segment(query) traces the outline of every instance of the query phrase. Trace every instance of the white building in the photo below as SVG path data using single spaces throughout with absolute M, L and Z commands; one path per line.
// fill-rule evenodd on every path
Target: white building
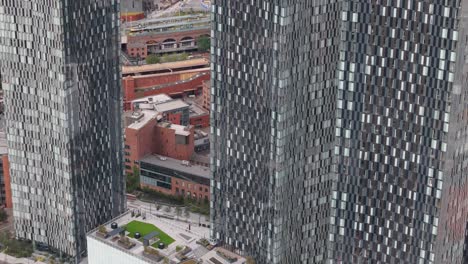
M 142 264 L 163 263 L 163 259 L 167 259 L 171 263 L 193 263 L 193 261 L 211 264 L 242 264 L 246 262 L 245 258 L 221 248 L 217 248 L 211 249 L 211 246 L 205 247 L 200 244 L 200 241 L 209 236 L 209 228 L 200 226 L 196 222 L 191 223 L 182 217 L 178 221 L 168 214 L 159 211 L 154 213 L 146 212 L 141 213 L 145 216 L 144 220 L 142 216 L 137 217 L 128 212 L 116 218 L 104 225 L 107 231 L 106 235 L 102 235 L 98 228 L 87 234 L 88 256 L 88 264 L 101 264 L 105 263 L 120 264 Z M 146 254 L 144 254 L 145 248 L 142 241 L 146 235 L 142 229 L 141 239 L 131 238 L 128 231 L 124 227 L 135 221 L 141 222 L 141 224 L 150 224 L 159 229 L 159 233 L 163 232 L 175 240 L 163 249 L 157 249 L 154 247 L 158 242 L 151 241 L 152 246 L 146 247 L 159 254 L 159 259 L 153 259 Z M 127 249 L 118 241 L 122 239 L 133 245 L 131 248 Z M 229 262 L 226 258 L 233 258 L 233 262 Z

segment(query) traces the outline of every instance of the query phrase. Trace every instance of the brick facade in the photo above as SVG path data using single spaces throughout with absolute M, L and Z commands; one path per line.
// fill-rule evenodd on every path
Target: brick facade
M 155 126 L 154 133 L 154 151 L 153 153 L 180 160 L 190 160 L 192 155 L 194 151 L 194 129 L 191 125 L 187 144 L 180 144 L 176 142 L 176 131 L 170 128 L 159 126 Z
M 125 127 L 125 170 L 128 172 L 132 172 L 133 165 L 134 166 L 138 167 L 138 161 L 149 154 L 157 154 L 181 160 L 190 160 L 194 150 L 194 128 L 190 126 L 190 134 L 187 138 L 186 144 L 182 144 L 177 142 L 175 130 L 169 127 L 162 127 L 155 119 L 148 121 L 148 122 L 137 129 L 129 127 Z
M 203 100 L 202 107 L 206 109 L 206 110 L 210 110 L 210 81 L 204 81 L 202 85 L 202 92 Z
M 169 190 L 165 188 L 158 187 L 150 184 L 140 184 L 142 188 L 148 188 L 168 195 L 189 197 L 189 195 L 192 199 L 201 200 L 210 200 L 210 185 L 199 184 L 189 181 L 174 177 L 171 177 L 171 189 Z
M 11 191 L 10 172 L 10 168 L 9 164 L 8 155 L 4 155 L 0 158 L 2 158 L 4 183 L 5 197 L 5 207 L 8 208 L 13 208 L 12 195 Z
M 122 81 L 124 94 L 124 106 L 125 110 L 129 110 L 131 101 L 142 97 L 161 94 L 166 94 L 172 97 L 178 97 L 189 94 L 201 94 L 203 82 L 210 79 L 209 68 L 205 68 L 203 69 L 199 69 L 180 72 L 169 73 L 137 76 L 132 76 L 124 77 Z M 161 86 L 160 88 L 152 90 L 147 89 L 156 86 Z
M 209 28 L 180 32 L 170 32 L 170 31 L 166 34 L 152 34 L 130 35 L 127 36 L 127 55 L 134 57 L 146 58 L 151 52 L 151 47 L 156 47 L 158 52 L 163 52 L 165 48 L 161 49 L 164 42 L 169 43 L 175 42 L 172 46 L 165 49 L 169 52 L 177 51 L 179 49 L 183 50 L 184 47 L 182 47 L 180 42 L 183 40 L 193 39 L 193 44 L 185 48 L 186 49 L 192 47 L 196 50 L 197 40 L 200 36 L 205 36 L 209 37 L 210 33 L 210 29 Z
M 194 126 L 196 128 L 205 128 L 210 126 L 210 117 L 209 112 L 205 112 L 207 113 L 202 115 L 191 117 L 190 118 L 190 125 Z

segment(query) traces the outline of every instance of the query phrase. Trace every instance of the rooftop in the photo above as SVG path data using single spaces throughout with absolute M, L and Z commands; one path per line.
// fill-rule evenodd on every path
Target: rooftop
M 210 179 L 210 171 L 208 167 L 201 166 L 197 165 L 186 165 L 182 164 L 182 161 L 167 157 L 163 157 L 154 155 L 149 155 L 139 161 L 162 167 L 198 176 L 203 178 Z
M 197 116 L 204 115 L 208 113 L 208 111 L 194 103 L 190 104 L 190 116 Z
M 190 105 L 179 99 L 173 99 L 165 94 L 158 94 L 160 95 L 149 96 L 137 99 L 132 101 L 133 106 L 143 110 L 153 110 L 162 113 L 170 112 L 176 110 L 189 107 Z
M 204 227 L 199 225 L 200 219 L 197 220 L 192 217 L 179 220 L 175 219 L 173 215 L 170 215 L 162 210 L 149 210 L 144 206 L 137 206 L 141 216 L 135 217 L 131 215 L 130 211 L 112 220 L 104 225 L 108 232 L 106 236 L 100 235 L 98 227 L 87 234 L 88 238 L 93 239 L 109 246 L 109 249 L 120 251 L 138 258 L 147 263 L 156 263 L 156 261 L 150 259 L 143 255 L 144 250 L 143 241 L 133 238 L 134 232 L 140 232 L 142 237 L 150 238 L 154 235 L 159 236 L 160 241 L 167 241 L 168 237 L 174 240 L 165 249 L 157 249 L 162 256 L 168 258 L 173 263 L 181 263 L 177 256 L 181 252 L 185 252 L 186 259 L 203 260 L 203 263 L 227 264 L 231 263 L 238 264 L 246 263 L 244 258 L 222 248 L 217 247 L 213 249 L 201 245 L 203 241 L 209 237 L 209 227 Z M 135 244 L 132 248 L 128 249 L 124 248 L 118 241 L 120 238 L 119 232 L 121 229 L 130 242 Z M 183 248 L 187 247 L 190 249 L 177 250 L 176 247 Z M 226 258 L 233 258 L 230 263 Z M 187 229 L 190 224 L 190 230 Z M 111 227 L 114 223 L 114 228 Z M 154 248 L 154 245 L 149 248 Z
M 128 128 L 137 130 L 142 128 L 144 126 L 151 120 L 158 118 L 159 113 L 155 111 L 151 110 L 143 110 L 136 112 L 132 112 L 126 116 L 131 117 L 137 119 L 137 120 L 128 126 Z
M 184 126 L 170 123 L 171 122 L 160 122 L 158 125 L 162 127 L 169 128 L 175 130 L 175 134 L 178 135 L 185 136 L 189 136 L 191 133 L 188 126 Z
M 122 66 L 122 74 L 134 74 L 148 72 L 158 71 L 172 69 L 183 68 L 187 68 L 206 65 L 209 66 L 208 60 L 203 58 L 199 58 L 195 59 L 181 61 L 153 64 L 138 66 Z
M 132 101 L 132 104 L 138 103 L 145 102 L 161 103 L 173 100 L 171 97 L 165 94 L 161 94 L 157 95 L 149 96 L 137 99 Z
M 171 101 L 170 101 L 158 104 L 154 104 L 155 110 L 162 113 L 169 112 L 171 111 L 189 107 L 189 105 L 181 100 L 173 100 Z

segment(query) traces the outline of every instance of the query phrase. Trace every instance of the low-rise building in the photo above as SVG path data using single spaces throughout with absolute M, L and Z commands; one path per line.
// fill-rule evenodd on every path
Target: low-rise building
M 7 150 L 6 133 L 1 128 L 0 135 L 0 205 L 4 206 L 8 208 L 12 208 L 12 198 L 10 178 L 9 165 Z M 0 122 L 4 123 L 2 119 Z
M 126 123 L 125 134 L 125 146 L 124 150 L 125 164 L 125 168 L 127 172 L 132 172 L 134 166 L 138 167 L 138 161 L 147 155 L 154 153 L 177 159 L 186 160 L 190 159 L 194 151 L 194 130 L 193 126 L 183 126 L 171 123 L 163 119 L 162 113 L 152 110 L 142 110 L 135 112 L 127 113 L 125 119 Z
M 210 97 L 211 99 L 210 90 L 210 81 L 208 80 L 206 81 L 204 81 L 202 87 L 202 91 L 203 101 L 202 105 L 206 110 L 210 110 Z
M 210 122 L 209 111 L 200 106 L 198 101 L 195 95 L 188 96 L 181 99 L 173 99 L 165 94 L 158 94 L 160 95 L 149 96 L 138 99 L 132 101 L 130 107 L 132 111 L 145 110 L 152 110 L 161 113 L 164 121 L 168 121 L 174 124 L 183 125 L 185 126 L 189 124 L 197 128 L 205 128 L 210 126 Z
M 122 35 L 126 37 L 123 39 L 122 44 L 128 55 L 132 57 L 146 58 L 149 54 L 158 54 L 195 51 L 198 49 L 198 41 L 200 37 L 210 38 L 210 18 L 208 13 L 204 14 L 180 16 L 158 18 L 149 18 L 129 23 L 122 24 Z
M 87 234 L 88 264 L 100 264 L 104 263 L 121 264 L 192 263 L 221 264 L 246 264 L 245 258 L 223 248 L 214 246 L 208 241 L 209 233 L 209 228 L 201 226 L 197 223 L 185 218 L 182 222 L 160 212 L 151 213 L 146 211 L 133 215 L 129 211 Z
M 191 95 L 202 95 L 202 83 L 210 79 L 210 70 L 208 60 L 204 59 L 194 59 L 185 61 L 141 66 L 133 66 L 123 67 L 123 74 L 124 76 L 122 80 L 124 107 L 125 110 L 130 110 L 131 102 L 136 99 L 144 97 L 162 94 L 166 94 L 174 98 L 185 97 Z
M 208 167 L 191 164 L 188 160 L 178 160 L 162 156 L 149 155 L 139 161 L 140 167 L 140 183 L 142 188 L 146 187 L 166 194 L 187 197 L 197 200 L 209 200 L 210 196 L 210 172 Z

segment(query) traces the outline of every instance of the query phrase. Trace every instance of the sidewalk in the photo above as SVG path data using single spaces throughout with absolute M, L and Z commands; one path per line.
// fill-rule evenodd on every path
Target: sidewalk
M 0 263 L 17 264 L 46 264 L 46 263 L 25 258 L 16 258 L 3 253 L 0 253 Z
M 174 207 L 171 206 L 171 212 L 166 212 L 165 209 L 166 206 L 162 206 L 162 207 L 158 212 L 154 203 L 150 203 L 139 200 L 132 201 L 128 201 L 127 205 L 129 210 L 135 209 L 139 209 L 141 212 L 145 212 L 148 216 L 149 214 L 154 215 L 168 215 L 173 217 L 176 222 L 178 218 L 180 222 L 185 222 L 187 219 L 192 225 L 205 224 L 206 226 L 210 224 L 209 220 L 209 216 L 201 215 L 203 214 L 194 213 L 190 212 L 188 218 L 186 217 L 184 212 L 182 212 L 181 216 L 177 217 L 176 213 Z

